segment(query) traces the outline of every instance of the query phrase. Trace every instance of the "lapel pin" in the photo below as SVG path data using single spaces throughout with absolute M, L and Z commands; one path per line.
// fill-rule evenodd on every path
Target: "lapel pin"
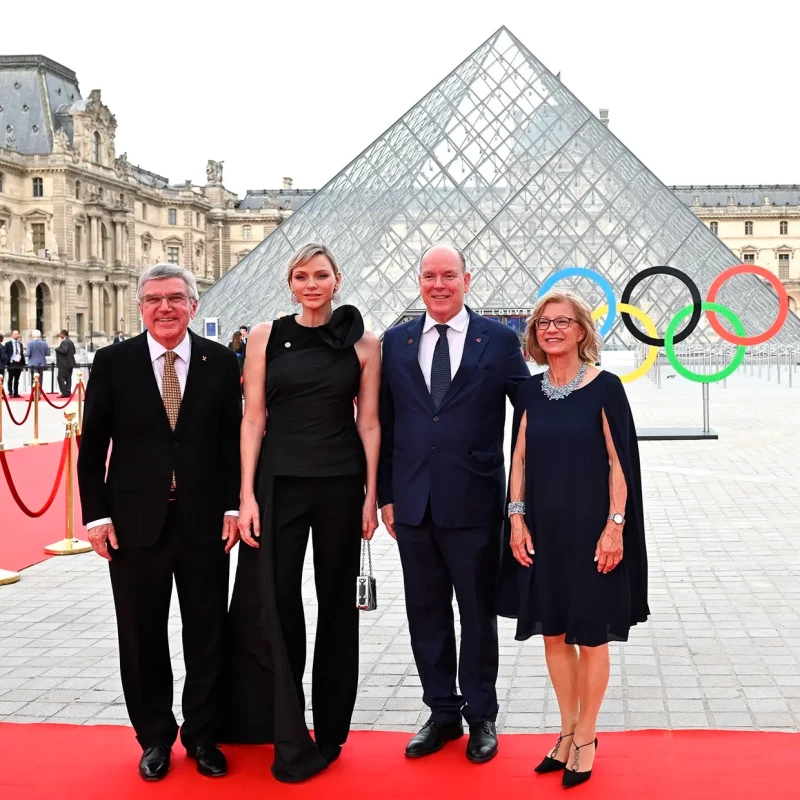
M 479 344 L 481 342 L 481 338 L 477 338 L 476 340 Z
M 413 339 L 411 338 L 408 339 L 408 344 L 412 344 L 413 343 Z
M 203 354 L 202 359 L 203 361 L 207 361 L 207 357 L 204 355 Z

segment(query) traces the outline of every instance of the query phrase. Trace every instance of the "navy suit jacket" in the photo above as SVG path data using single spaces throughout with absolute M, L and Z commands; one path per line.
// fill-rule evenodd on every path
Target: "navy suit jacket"
M 441 527 L 478 527 L 503 520 L 506 491 L 503 445 L 507 396 L 513 404 L 519 385 L 530 377 L 515 331 L 501 323 L 481 317 L 468 309 L 470 318 L 461 363 L 438 410 L 434 408 L 419 362 L 418 353 L 425 315 L 386 331 L 384 336 L 380 414 L 382 437 L 378 483 L 379 506 L 394 503 L 396 523 L 415 526 L 422 523 L 429 501 L 433 523 Z

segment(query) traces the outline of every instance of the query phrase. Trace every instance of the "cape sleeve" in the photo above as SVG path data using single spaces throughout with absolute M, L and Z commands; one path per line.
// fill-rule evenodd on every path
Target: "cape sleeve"
M 638 441 L 631 409 L 622 383 L 616 375 L 608 372 L 603 406 L 616 451 L 623 471 L 627 486 L 626 521 L 623 532 L 624 550 L 623 557 L 628 575 L 631 595 L 631 624 L 645 621 L 649 615 L 648 596 L 648 569 L 644 520 L 642 484 Z
M 499 617 L 517 618 L 519 613 L 520 595 L 520 580 L 525 569 L 514 559 L 510 546 L 511 525 L 507 510 L 510 499 L 510 476 L 511 468 L 509 465 L 509 475 L 504 513 L 496 597 L 496 612 Z M 533 379 L 529 378 L 520 385 L 515 397 L 510 454 L 512 462 L 522 417 L 527 408 L 527 400 Z

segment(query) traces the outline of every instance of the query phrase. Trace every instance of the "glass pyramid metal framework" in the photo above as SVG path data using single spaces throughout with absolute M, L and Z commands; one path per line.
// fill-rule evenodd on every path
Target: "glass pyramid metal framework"
M 468 302 L 472 309 L 488 315 L 525 315 L 533 307 L 540 284 L 555 271 L 566 266 L 586 266 L 607 276 L 619 296 L 630 277 L 648 266 L 671 265 L 691 275 L 704 297 L 716 274 L 739 261 L 595 116 L 506 29 L 501 28 L 217 283 L 202 297 L 196 328 L 202 317 L 216 317 L 225 337 L 241 324 L 268 320 L 291 310 L 285 270 L 292 251 L 309 240 L 331 246 L 344 271 L 343 301 L 360 307 L 367 326 L 378 333 L 423 309 L 417 286 L 418 256 L 430 244 L 446 241 L 463 248 L 473 277 Z M 717 299 L 735 312 L 751 336 L 769 326 L 778 309 L 774 290 L 755 276 L 744 274 L 725 284 Z M 676 312 L 691 301 L 687 290 L 678 280 L 659 275 L 640 283 L 630 300 L 650 315 L 661 335 Z M 600 287 L 586 278 L 572 278 L 558 285 L 575 291 L 594 307 L 606 302 Z M 628 348 L 633 342 L 619 317 L 605 341 L 606 348 Z M 800 341 L 800 321 L 792 314 L 774 341 L 781 344 Z M 691 340 L 702 346 L 719 341 L 704 315 Z

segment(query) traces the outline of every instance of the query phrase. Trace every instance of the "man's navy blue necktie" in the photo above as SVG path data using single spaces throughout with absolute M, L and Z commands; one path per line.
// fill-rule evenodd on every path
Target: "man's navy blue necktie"
M 449 348 L 447 338 L 448 324 L 436 324 L 436 328 L 440 336 L 436 343 L 433 355 L 431 370 L 430 387 L 431 395 L 435 408 L 438 409 L 451 383 L 451 368 Z

